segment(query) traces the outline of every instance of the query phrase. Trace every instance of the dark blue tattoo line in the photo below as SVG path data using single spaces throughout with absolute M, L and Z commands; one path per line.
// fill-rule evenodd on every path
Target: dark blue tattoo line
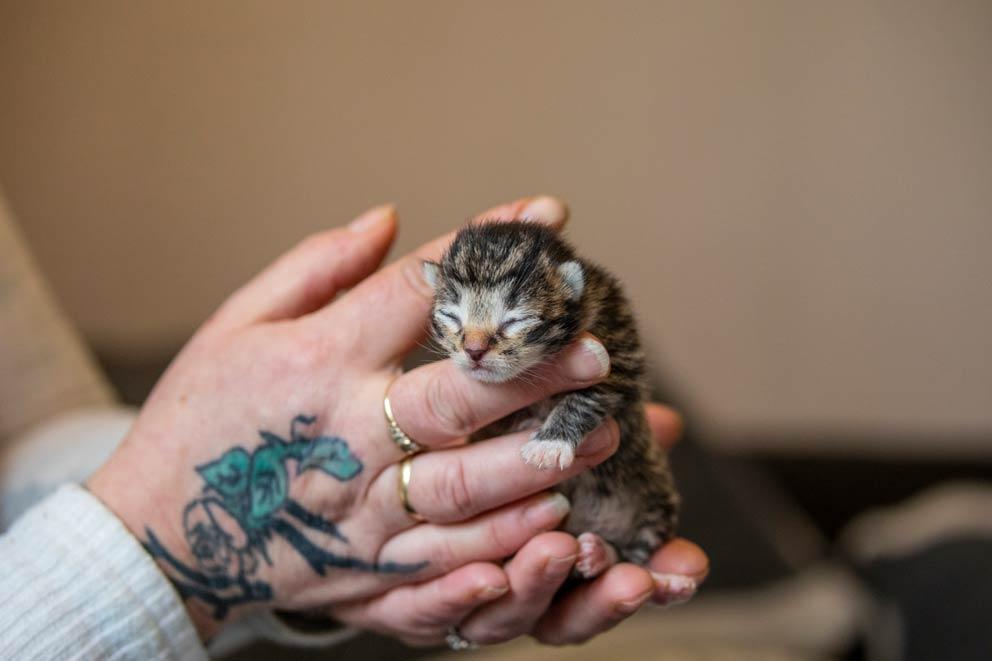
M 234 583 L 228 576 L 210 576 L 192 569 L 174 557 L 161 543 L 151 529 L 146 527 L 145 531 L 148 541 L 142 544 L 146 551 L 155 558 L 161 559 L 184 578 L 200 585 L 220 589 L 229 587 Z
M 145 548 L 150 555 L 164 563 L 173 575 L 169 577 L 183 599 L 197 599 L 213 607 L 213 618 L 223 619 L 231 607 L 248 602 L 273 599 L 273 589 L 268 583 L 248 580 L 256 573 L 260 559 L 271 565 L 267 544 L 274 534 L 285 539 L 306 561 L 318 575 L 324 575 L 327 567 L 384 573 L 413 573 L 426 567 L 429 563 L 370 562 L 351 555 L 339 555 L 323 549 L 312 541 L 291 521 L 279 516 L 283 512 L 307 528 L 346 544 L 348 540 L 335 523 L 308 510 L 288 496 L 291 475 L 287 465 L 291 460 L 296 462 L 295 476 L 307 470 L 318 470 L 340 481 L 350 481 L 363 470 L 362 464 L 343 439 L 333 436 L 308 437 L 301 429 L 316 422 L 315 416 L 298 415 L 291 421 L 289 441 L 265 429 L 259 432 L 263 443 L 250 452 L 237 445 L 217 459 L 195 468 L 205 483 L 202 496 L 190 502 L 183 511 L 183 528 L 196 568 L 186 565 L 167 550 L 151 529 L 146 527 Z
M 308 511 L 298 503 L 292 499 L 287 499 L 285 506 L 285 511 L 296 518 L 309 527 L 327 534 L 343 542 L 348 543 L 348 539 L 342 534 L 334 523 Z
M 219 620 L 224 618 L 232 607 L 253 601 L 259 601 L 271 599 L 273 595 L 269 585 L 261 582 L 253 583 L 242 594 L 230 597 L 221 597 L 209 590 L 177 581 L 172 581 L 183 600 L 195 598 L 213 607 L 212 617 Z
M 320 575 L 325 575 L 325 567 L 356 569 L 362 571 L 389 573 L 410 573 L 418 571 L 427 566 L 428 562 L 406 564 L 390 562 L 384 563 L 373 563 L 351 556 L 340 556 L 321 549 L 315 545 L 297 529 L 282 520 L 275 520 L 273 524 L 273 530 L 287 540 L 304 558 L 315 572 Z

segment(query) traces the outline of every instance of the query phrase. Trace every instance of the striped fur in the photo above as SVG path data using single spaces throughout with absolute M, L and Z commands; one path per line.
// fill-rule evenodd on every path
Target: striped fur
M 559 395 L 495 423 L 477 434 L 480 439 L 541 424 L 522 453 L 533 464 L 549 449 L 559 467 L 566 467 L 585 436 L 610 415 L 618 422 L 621 434 L 620 448 L 607 462 L 560 485 L 573 505 L 564 529 L 576 535 L 591 530 L 613 545 L 623 560 L 644 564 L 652 552 L 675 533 L 679 501 L 667 460 L 652 438 L 644 413 L 646 393 L 644 359 L 633 314 L 617 280 L 606 271 L 579 256 L 555 232 L 539 224 L 520 221 L 474 225 L 461 230 L 439 264 L 425 263 L 425 272 L 437 292 L 431 323 L 436 340 L 457 364 L 481 380 L 497 382 L 515 378 L 526 379 L 533 368 L 573 341 L 582 331 L 590 331 L 607 347 L 612 370 L 606 381 L 589 388 Z M 489 338 L 489 350 L 478 365 L 463 350 L 466 335 Z

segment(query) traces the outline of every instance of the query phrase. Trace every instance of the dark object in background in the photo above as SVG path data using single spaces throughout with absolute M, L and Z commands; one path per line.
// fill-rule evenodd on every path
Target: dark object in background
M 885 557 L 859 568 L 862 577 L 872 589 L 881 606 L 881 612 L 893 617 L 882 616 L 882 628 L 888 625 L 889 631 L 879 630 L 875 632 L 905 661 L 929 661 L 940 659 L 959 661 L 987 661 L 992 658 L 992 629 L 989 625 L 989 606 L 992 602 L 992 538 L 967 536 L 940 541 L 902 557 Z
M 984 461 L 929 458 L 925 459 L 889 459 L 835 455 L 776 456 L 769 454 L 751 455 L 815 522 L 818 528 L 830 539 L 834 539 L 844 526 L 859 513 L 870 507 L 886 506 L 900 502 L 930 487 L 948 480 L 970 479 L 992 481 L 992 457 Z M 864 446 L 870 445 L 870 439 L 865 438 Z M 992 440 L 985 445 L 992 446 Z

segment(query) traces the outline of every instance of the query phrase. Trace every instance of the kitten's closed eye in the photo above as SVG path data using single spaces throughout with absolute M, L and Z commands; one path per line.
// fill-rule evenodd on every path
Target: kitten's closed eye
M 503 321 L 499 326 L 498 333 L 504 335 L 511 334 L 523 329 L 524 327 L 540 321 L 540 317 L 536 315 L 523 315 L 525 316 L 512 317 Z
M 459 329 L 461 329 L 462 325 L 460 318 L 456 315 L 452 313 L 445 310 L 436 310 L 437 314 L 449 320 Z

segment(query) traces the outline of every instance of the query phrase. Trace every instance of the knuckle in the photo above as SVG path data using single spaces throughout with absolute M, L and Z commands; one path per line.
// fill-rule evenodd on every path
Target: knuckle
M 488 537 L 491 541 L 492 548 L 495 549 L 495 553 L 501 556 L 508 556 L 516 552 L 522 544 L 522 540 L 515 539 L 514 535 L 508 535 L 506 529 L 498 519 L 497 520 L 489 521 L 486 525 Z
M 409 621 L 406 626 L 410 631 L 421 632 L 434 629 L 442 626 L 448 623 L 449 617 L 446 609 L 444 605 L 435 605 L 434 609 L 424 610 L 409 615 Z
M 451 520 L 463 520 L 475 515 L 474 504 L 463 462 L 459 459 L 454 458 L 443 462 L 434 482 L 434 495 L 439 505 L 439 510 L 443 512 L 451 512 L 450 516 L 444 518 Z
M 474 430 L 472 421 L 474 417 L 472 413 L 471 405 L 462 392 L 458 388 L 452 387 L 451 380 L 442 374 L 436 374 L 428 382 L 424 392 L 425 396 L 425 407 L 429 422 L 442 432 L 456 437 L 468 435 Z
M 453 545 L 452 540 L 445 538 L 438 542 L 436 546 L 431 549 L 430 557 L 432 566 L 436 572 L 447 572 L 458 566 L 459 555 Z
M 452 624 L 464 620 L 466 614 L 470 612 L 477 604 L 476 597 L 468 593 L 455 597 L 450 597 L 439 602 L 435 608 L 434 625 L 445 629 Z

